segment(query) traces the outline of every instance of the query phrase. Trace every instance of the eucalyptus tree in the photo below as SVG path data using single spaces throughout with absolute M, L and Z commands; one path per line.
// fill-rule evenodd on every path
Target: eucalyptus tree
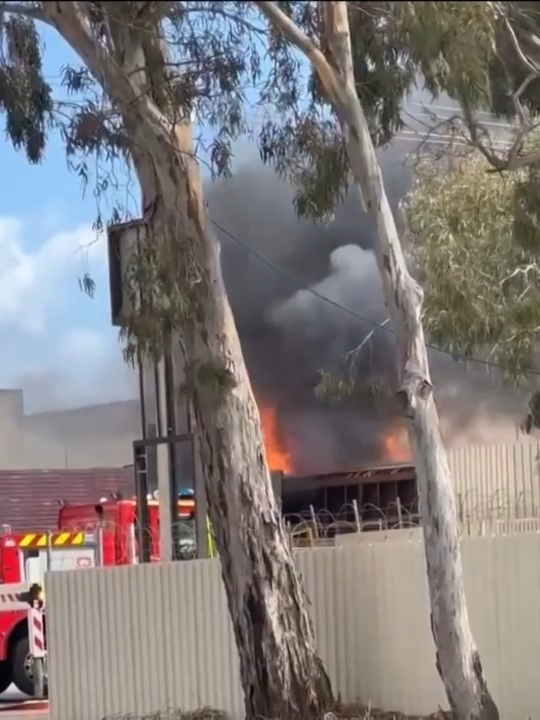
M 540 16 L 534 2 L 498 3 L 498 21 L 495 42 L 496 52 L 490 57 L 483 83 L 478 83 L 476 95 L 455 94 L 458 105 L 455 113 L 443 123 L 454 136 L 447 163 L 434 163 L 431 155 L 425 155 L 416 166 L 414 187 L 405 209 L 410 247 L 426 293 L 424 323 L 430 338 L 442 347 L 461 355 L 483 357 L 495 372 L 531 391 L 529 406 L 522 427 L 527 432 L 540 427 L 540 396 L 537 379 L 539 373 L 538 332 L 540 313 L 538 250 L 540 246 L 540 136 L 538 131 L 540 106 Z
M 244 3 L 178 2 L 6 2 L 1 4 L 0 106 L 5 115 L 8 139 L 34 163 L 43 161 L 50 136 L 61 133 L 70 163 L 82 177 L 91 179 L 89 155 L 105 169 L 115 163 L 127 164 L 139 183 L 145 236 L 125 275 L 126 290 L 137 310 L 126 328 L 127 353 L 162 353 L 165 336 L 172 330 L 185 362 L 185 388 L 193 409 L 209 509 L 238 650 L 247 717 L 320 717 L 333 703 L 331 684 L 316 650 L 307 603 L 271 484 L 258 414 L 221 273 L 218 244 L 209 222 L 201 185 L 200 146 L 195 129 L 203 124 L 211 135 L 205 155 L 215 176 L 230 174 L 234 139 L 250 131 L 247 87 L 281 118 L 294 118 L 301 93 L 301 65 L 284 44 L 268 46 L 264 29 L 254 21 L 250 5 Z M 72 49 L 78 62 L 61 70 L 64 88 L 58 95 L 44 74 L 40 28 L 46 26 Z M 101 176 L 99 193 L 114 184 Z M 118 207 L 112 221 L 124 219 Z M 263 145 L 268 149 L 269 124 Z
M 318 182 L 328 188 L 329 207 L 350 177 L 358 193 L 360 205 L 375 219 L 377 242 L 373 245 L 386 303 L 396 338 L 399 383 L 394 394 L 407 427 L 416 470 L 431 604 L 431 625 L 437 651 L 436 662 L 452 712 L 458 718 L 498 718 L 498 711 L 488 689 L 477 648 L 472 637 L 466 603 L 455 500 L 447 455 L 442 439 L 434 398 L 422 321 L 423 290 L 410 273 L 386 192 L 375 150 L 371 103 L 366 111 L 354 68 L 361 58 L 361 47 L 378 33 L 386 39 L 397 39 L 393 73 L 400 67 L 422 70 L 433 91 L 443 87 L 482 101 L 474 86 L 486 75 L 499 21 L 489 4 L 473 3 L 385 3 L 387 14 L 377 14 L 369 37 L 348 19 L 356 13 L 370 13 L 365 3 L 320 2 L 311 23 L 306 25 L 304 9 L 296 5 L 285 7 L 269 0 L 259 0 L 255 3 L 268 21 L 270 36 L 286 40 L 309 60 L 317 80 L 319 97 L 334 115 L 341 157 L 332 165 L 319 169 Z M 320 191 L 312 196 L 313 207 L 320 207 Z M 393 105 L 385 122 L 391 130 L 391 116 Z M 397 98 L 404 88 L 394 84 Z
M 90 173 L 89 155 L 96 155 L 103 164 L 126 163 L 136 175 L 141 193 L 141 215 L 147 233 L 125 276 L 127 292 L 137 296 L 138 310 L 125 331 L 129 357 L 136 352 L 158 354 L 172 329 L 186 365 L 185 391 L 193 407 L 202 469 L 239 656 L 247 717 L 315 717 L 334 704 L 330 682 L 317 654 L 305 598 L 272 490 L 257 411 L 221 273 L 218 246 L 208 219 L 201 184 L 201 146 L 210 133 L 205 155 L 214 176 L 231 173 L 234 140 L 245 133 L 257 141 L 262 157 L 295 186 L 297 212 L 316 218 L 326 218 L 354 184 L 365 207 L 376 216 L 380 242 L 376 254 L 397 339 L 401 383 L 396 393 L 411 431 L 422 494 L 433 623 L 439 666 L 453 710 L 462 718 L 497 717 L 468 626 L 450 475 L 438 428 L 421 323 L 422 293 L 408 271 L 376 161 L 374 146 L 387 141 L 403 122 L 399 108 L 413 81 L 421 76 L 434 96 L 443 91 L 458 99 L 469 115 L 486 104 L 498 48 L 518 31 L 511 3 L 209 2 L 1 2 L 0 105 L 5 114 L 8 137 L 33 163 L 42 161 L 50 134 L 61 133 L 71 165 L 85 178 Z M 65 90 L 57 97 L 43 73 L 40 23 L 66 42 L 78 58 L 76 66 L 62 68 Z M 259 134 L 249 123 L 249 100 L 264 104 L 268 117 Z M 202 124 L 207 128 L 201 139 L 195 132 Z M 99 192 L 111 184 L 101 178 Z M 112 220 L 123 219 L 119 208 Z

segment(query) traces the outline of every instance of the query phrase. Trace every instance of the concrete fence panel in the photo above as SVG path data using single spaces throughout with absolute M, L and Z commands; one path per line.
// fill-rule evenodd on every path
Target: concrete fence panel
M 170 707 L 192 710 L 202 706 L 214 706 L 241 718 L 243 701 L 238 676 L 238 664 L 218 561 L 204 560 L 168 564 L 48 573 L 46 581 L 51 707 L 51 720 L 100 720 L 103 716 L 133 713 L 139 715 Z M 296 557 L 310 603 L 318 645 L 336 689 L 344 700 L 370 702 L 374 706 L 411 714 L 428 714 L 447 704 L 434 664 L 434 645 L 431 637 L 423 545 L 416 534 L 400 541 L 369 541 L 337 547 L 298 551 Z M 468 607 L 490 687 L 506 720 L 540 719 L 540 683 L 538 679 L 540 649 L 540 533 L 464 538 L 462 542 Z

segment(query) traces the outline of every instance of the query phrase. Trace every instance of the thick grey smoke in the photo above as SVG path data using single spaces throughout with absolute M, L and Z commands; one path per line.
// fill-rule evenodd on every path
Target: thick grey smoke
M 381 324 L 386 316 L 379 277 L 371 250 L 374 238 L 374 227 L 361 212 L 354 196 L 336 211 L 335 221 L 325 225 L 298 220 L 293 212 L 291 189 L 277 179 L 274 173 L 255 161 L 240 168 L 234 179 L 219 182 L 206 189 L 211 216 L 240 242 L 218 231 L 222 247 L 222 259 L 226 282 L 237 321 L 251 378 L 261 400 L 277 407 L 280 431 L 286 436 L 297 470 L 320 471 L 388 458 L 382 438 L 395 429 L 398 419 L 388 405 L 368 394 L 338 402 L 316 396 L 319 372 L 343 369 L 343 357 L 364 341 L 374 327 L 353 314 Z M 443 424 L 448 442 L 493 442 L 514 439 L 516 421 L 523 410 L 522 397 L 506 389 L 480 366 L 465 366 L 446 355 L 431 352 L 432 367 Z M 395 360 L 393 334 L 377 330 L 355 356 L 360 377 L 395 388 Z M 410 187 L 410 169 L 404 164 L 411 145 L 398 141 L 380 156 L 387 190 L 394 212 Z M 351 314 L 320 299 L 317 293 L 350 310 Z M 272 267 L 260 260 L 255 254 L 262 256 Z

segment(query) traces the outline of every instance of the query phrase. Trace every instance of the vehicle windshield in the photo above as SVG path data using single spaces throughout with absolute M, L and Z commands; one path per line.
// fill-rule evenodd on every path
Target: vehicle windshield
M 177 555 L 180 559 L 192 559 L 196 557 L 196 535 L 195 522 L 194 518 L 184 519 L 179 518 L 177 523 L 173 530 L 173 541 L 176 547 Z

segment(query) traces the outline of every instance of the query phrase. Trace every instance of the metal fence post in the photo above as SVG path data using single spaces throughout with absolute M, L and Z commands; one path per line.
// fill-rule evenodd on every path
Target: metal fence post
M 98 523 L 96 527 L 95 534 L 95 563 L 96 567 L 101 567 L 103 562 L 103 554 L 102 550 L 103 540 L 103 528 L 101 523 Z
M 135 528 L 133 524 L 128 529 L 127 541 L 128 561 L 129 565 L 137 564 L 139 561 L 136 545 L 136 539 Z
M 311 521 L 313 525 L 313 531 L 316 538 L 320 537 L 319 536 L 318 519 L 314 509 L 314 505 L 310 504 L 309 509 L 310 513 Z
M 47 535 L 47 539 L 46 562 L 46 571 L 49 572 L 51 571 L 52 563 L 52 533 L 48 531 Z
M 362 523 L 361 516 L 359 511 L 358 504 L 356 499 L 353 499 L 352 502 L 354 516 L 355 520 L 356 530 L 358 533 L 362 532 Z

